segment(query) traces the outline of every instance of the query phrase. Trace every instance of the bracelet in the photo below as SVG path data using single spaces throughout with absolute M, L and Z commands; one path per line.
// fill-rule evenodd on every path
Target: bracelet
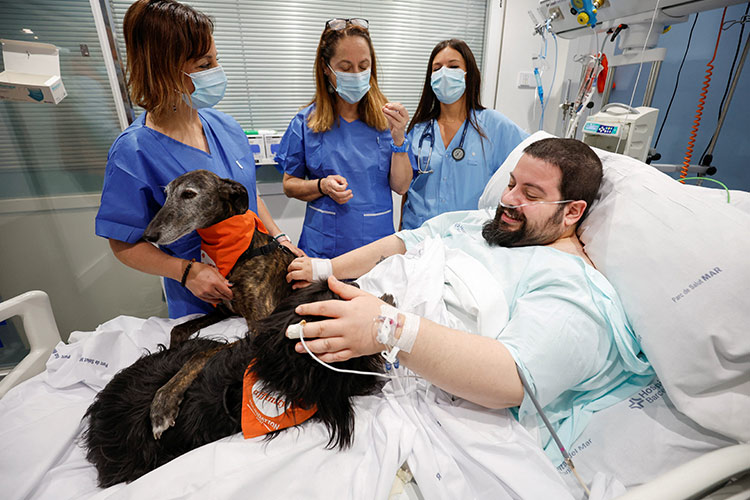
M 280 233 L 274 237 L 274 240 L 280 243 L 279 239 L 284 238 L 286 239 L 282 241 L 291 241 L 289 237 L 284 233 Z
M 192 268 L 193 264 L 195 261 L 195 259 L 191 259 L 193 260 L 189 261 L 184 271 L 180 281 L 181 286 L 185 287 L 186 286 L 186 282 L 191 268 Z
M 325 196 L 325 194 L 322 189 L 321 184 L 321 183 L 323 179 L 322 177 L 318 179 L 317 185 L 318 191 L 319 191 L 321 195 Z
M 390 144 L 391 148 L 392 153 L 403 153 L 408 152 L 410 145 L 410 141 L 405 136 L 404 140 L 400 146 L 397 146 L 393 140 L 392 138 Z

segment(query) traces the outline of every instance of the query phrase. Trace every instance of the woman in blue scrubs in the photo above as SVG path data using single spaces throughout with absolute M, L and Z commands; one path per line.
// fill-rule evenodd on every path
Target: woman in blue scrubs
M 275 159 L 284 171 L 283 187 L 286 195 L 308 202 L 299 247 L 312 257 L 331 258 L 393 233 L 392 191 L 402 194 L 407 190 L 413 175 L 405 135 L 408 113 L 400 103 L 389 103 L 378 88 L 375 53 L 370 39 L 367 19 L 332 19 L 327 22 L 319 43 L 314 66 L 316 93 L 311 103 L 293 118 L 282 139 Z
M 480 104 L 480 73 L 473 54 L 467 44 L 460 40 L 452 39 L 439 42 L 430 55 L 422 95 L 416 112 L 409 126 L 407 138 L 411 145 L 415 173 L 402 210 L 402 229 L 414 229 L 430 218 L 445 212 L 475 209 L 486 184 L 508 155 L 528 134 L 498 111 L 486 109 Z
M 109 152 L 100 207 L 96 219 L 96 235 L 108 238 L 113 253 L 123 263 L 140 271 L 169 278 L 164 281 L 170 317 L 175 318 L 192 313 L 210 312 L 216 302 L 233 297 L 229 283 L 214 267 L 200 263 L 200 237 L 194 232 L 170 244 L 158 248 L 142 239 L 143 231 L 166 200 L 164 189 L 169 182 L 188 171 L 206 168 L 223 178 L 232 178 L 247 187 L 250 210 L 257 213 L 270 233 L 296 253 L 301 254 L 280 231 L 256 191 L 255 161 L 242 127 L 228 115 L 211 109 L 224 95 L 226 78 L 218 60 L 212 35 L 213 23 L 209 17 L 173 0 L 139 0 L 131 5 L 124 18 L 130 93 L 134 102 L 146 110 L 114 142 Z

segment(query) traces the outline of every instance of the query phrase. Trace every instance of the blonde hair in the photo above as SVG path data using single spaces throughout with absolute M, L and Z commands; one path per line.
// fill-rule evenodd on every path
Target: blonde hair
M 336 97 L 329 89 L 330 85 L 324 72 L 325 67 L 330 61 L 340 40 L 350 36 L 360 36 L 367 42 L 370 51 L 371 63 L 370 89 L 359 102 L 357 107 L 360 119 L 369 126 L 381 131 L 387 129 L 387 121 L 382 111 L 382 107 L 387 103 L 387 99 L 380 90 L 377 83 L 376 59 L 374 49 L 368 31 L 358 26 L 349 24 L 343 30 L 334 30 L 327 28 L 322 33 L 317 51 L 314 69 L 316 88 L 315 97 L 307 104 L 316 104 L 308 118 L 308 126 L 314 132 L 319 133 L 329 131 L 340 118 L 336 110 Z
M 182 95 L 190 94 L 183 81 L 182 67 L 187 61 L 200 58 L 210 51 L 212 42 L 213 22 L 208 16 L 174 0 L 138 0 L 129 7 L 124 17 L 123 26 L 127 55 L 128 86 L 132 100 L 157 118 L 161 117 L 176 107 L 182 99 Z

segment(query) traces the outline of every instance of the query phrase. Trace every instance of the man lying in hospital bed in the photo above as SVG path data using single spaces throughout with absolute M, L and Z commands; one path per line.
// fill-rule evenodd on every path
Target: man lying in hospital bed
M 387 344 L 395 347 L 402 364 L 451 394 L 488 408 L 518 407 L 519 419 L 546 433 L 542 441 L 551 458 L 561 453 L 539 418 L 531 398 L 536 395 L 565 448 L 581 434 L 592 413 L 625 399 L 648 384 L 654 375 L 630 327 L 614 290 L 588 259 L 574 231 L 598 192 L 602 174 L 601 161 L 585 143 L 571 139 L 547 138 L 529 145 L 510 174 L 509 182 L 496 209 L 446 213 L 429 220 L 419 229 L 398 233 L 331 260 L 335 277 L 357 278 L 387 256 L 405 254 L 406 264 L 382 264 L 399 268 L 393 273 L 381 267 L 358 282 L 364 291 L 391 292 L 404 313 L 398 319 L 404 326 L 392 332 Z M 301 305 L 298 314 L 331 316 L 337 318 L 309 324 L 303 330 L 307 337 L 321 337 L 306 343 L 324 361 L 339 361 L 384 350 L 381 338 L 376 340 L 371 318 L 383 317 L 381 302 L 372 295 L 330 280 L 331 289 L 351 301 Z M 439 290 L 447 311 L 434 320 L 450 329 L 414 316 L 428 288 Z M 326 261 L 304 257 L 292 262 L 288 279 L 312 280 L 312 266 L 327 265 Z M 425 246 L 444 246 L 442 255 L 425 255 Z M 517 368 L 529 385 L 525 391 Z M 400 276 L 403 283 L 390 290 Z M 407 262 L 417 259 L 416 268 Z M 424 275 L 435 283 L 425 283 Z
M 446 471 L 444 478 L 418 477 L 425 498 L 449 497 L 451 493 L 470 492 L 465 498 L 488 496 L 474 487 L 490 486 L 495 499 L 503 488 L 522 498 L 566 498 L 538 493 L 557 489 L 558 480 L 516 423 L 502 410 L 488 411 L 436 390 L 412 390 L 421 381 L 405 378 L 391 385 L 384 398 L 363 398 L 359 401 L 354 446 L 345 454 L 325 450 L 326 430 L 307 425 L 290 431 L 269 444 L 232 437 L 191 452 L 135 482 L 101 491 L 95 487 L 95 473 L 75 443 L 86 407 L 114 373 L 167 339 L 173 320 L 120 318 L 102 325 L 96 332 L 74 332 L 68 345 L 60 344 L 48 363 L 46 372 L 11 391 L 0 403 L 0 482 L 8 498 L 79 498 L 274 497 L 282 490 L 289 497 L 385 498 L 397 467 L 409 457 L 414 469 L 425 471 L 437 465 Z M 599 198 L 580 230 L 589 257 L 618 289 L 628 315 L 662 382 L 637 391 L 630 399 L 594 415 L 584 434 L 569 448 L 587 482 L 598 469 L 615 475 L 628 486 L 644 482 L 670 467 L 713 449 L 747 439 L 749 345 L 739 330 L 748 324 L 746 302 L 732 293 L 749 274 L 744 256 L 750 247 L 747 231 L 749 216 L 689 191 L 637 161 L 600 152 L 605 164 L 605 178 Z M 481 202 L 493 210 L 521 153 L 530 140 L 518 147 L 488 186 Z M 683 287 L 684 262 L 694 263 L 696 269 L 712 264 L 722 270 L 697 274 L 707 279 L 680 298 L 672 290 Z M 240 320 L 226 322 L 202 333 L 209 336 L 238 336 L 245 333 Z M 694 295 L 712 311 L 709 330 L 692 300 Z M 711 238 L 734 228 L 734 246 L 718 245 Z M 415 312 L 445 314 L 440 305 L 427 299 Z M 696 233 L 692 246 L 676 247 L 673 239 Z M 491 314 L 477 317 L 477 329 L 496 320 Z M 419 298 L 404 294 L 403 303 L 419 304 Z M 670 292 L 665 303 L 676 305 L 669 311 L 661 297 L 664 291 Z M 455 468 L 463 466 L 465 477 L 456 479 Z M 382 287 L 396 289 L 400 281 L 385 282 Z M 434 246 L 423 249 L 433 257 L 440 249 Z M 442 283 L 421 292 L 432 296 Z M 634 419 L 640 422 L 633 433 L 630 428 Z M 676 402 L 673 406 L 660 387 Z

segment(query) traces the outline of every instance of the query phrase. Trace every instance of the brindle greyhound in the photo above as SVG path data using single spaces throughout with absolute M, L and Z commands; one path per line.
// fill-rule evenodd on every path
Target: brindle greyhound
M 174 327 L 171 332 L 170 347 L 175 347 L 203 328 L 236 314 L 244 316 L 251 332 L 255 330 L 255 323 L 269 315 L 280 301 L 292 292 L 291 285 L 286 282 L 287 267 L 295 257 L 291 251 L 280 245 L 269 235 L 256 230 L 247 251 L 241 255 L 227 277 L 232 284 L 233 300 L 217 306 L 214 311 Z M 231 217 L 247 213 L 249 200 L 246 188 L 236 181 L 220 178 L 214 173 L 204 170 L 194 170 L 171 181 L 166 188 L 167 197 L 165 203 L 145 230 L 143 238 L 147 241 L 162 245 L 171 243 L 197 229 L 206 228 Z M 174 424 L 183 395 L 211 356 L 234 344 L 223 344 L 194 355 L 170 381 L 157 391 L 151 406 L 151 418 L 154 437 L 158 439 L 165 430 Z

